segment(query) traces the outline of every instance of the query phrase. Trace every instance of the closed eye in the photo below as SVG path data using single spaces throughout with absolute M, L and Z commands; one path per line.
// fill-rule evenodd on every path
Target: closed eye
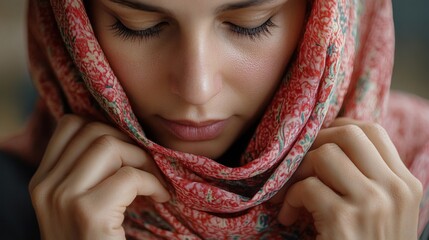
M 271 31 L 270 31 L 272 27 L 276 27 L 277 26 L 273 23 L 271 18 L 268 19 L 268 20 L 261 25 L 253 28 L 248 28 L 237 25 L 230 22 L 225 22 L 229 27 L 231 31 L 241 36 L 249 37 L 251 40 L 255 40 L 257 38 L 271 34 Z
M 170 23 L 166 22 L 161 22 L 151 27 L 140 30 L 135 30 L 131 29 L 126 26 L 120 21 L 116 19 L 115 23 L 110 26 L 110 28 L 116 36 L 123 38 L 125 40 L 147 40 L 154 37 L 159 37 L 162 31 Z M 228 26 L 231 31 L 241 37 L 247 37 L 253 40 L 260 38 L 265 35 L 266 36 L 271 34 L 271 28 L 278 26 L 272 22 L 271 18 L 270 18 L 259 26 L 252 28 L 243 27 L 238 25 L 231 22 L 223 22 Z
M 125 40 L 132 40 L 143 39 L 143 40 L 155 37 L 159 37 L 159 36 L 163 29 L 165 27 L 170 24 L 167 22 L 161 22 L 151 27 L 145 29 L 139 30 L 133 30 L 125 26 L 121 21 L 117 20 L 116 21 L 112 26 L 111 24 L 110 28 L 113 32 L 114 30 L 115 35 L 120 37 L 124 39 Z

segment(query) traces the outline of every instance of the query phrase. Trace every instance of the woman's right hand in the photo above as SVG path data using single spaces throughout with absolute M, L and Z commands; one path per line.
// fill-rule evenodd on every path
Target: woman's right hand
M 170 196 L 164 186 L 161 174 L 151 157 L 140 148 L 133 144 L 131 139 L 119 131 L 105 124 L 87 121 L 74 115 L 68 115 L 61 119 L 51 139 L 41 163 L 30 183 L 29 189 L 38 220 L 42 238 L 46 240 L 55 239 L 125 239 L 125 233 L 122 225 L 126 208 L 130 205 L 137 195 L 150 196 L 155 202 L 164 202 L 169 200 Z

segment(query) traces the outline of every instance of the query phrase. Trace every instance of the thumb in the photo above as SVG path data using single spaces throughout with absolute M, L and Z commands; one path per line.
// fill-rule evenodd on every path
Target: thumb
M 330 210 L 342 203 L 341 197 L 340 197 L 331 189 L 322 182 L 316 177 L 312 176 L 296 183 L 289 188 L 287 192 L 281 209 L 278 216 L 279 222 L 285 225 L 289 225 L 294 223 L 299 218 L 301 213 L 301 208 L 312 214 L 313 218 L 318 217 L 314 220 L 324 221 L 331 214 Z
M 278 222 L 286 226 L 289 226 L 295 223 L 299 217 L 302 210 L 303 209 L 294 207 L 287 202 L 286 199 L 285 199 L 278 215 Z

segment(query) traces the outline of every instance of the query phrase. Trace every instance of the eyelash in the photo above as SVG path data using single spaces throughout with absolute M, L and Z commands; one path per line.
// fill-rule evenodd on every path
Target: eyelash
M 227 22 L 229 23 L 225 23 L 228 24 L 232 32 L 240 36 L 248 37 L 252 40 L 262 37 L 262 34 L 266 36 L 271 34 L 271 28 L 277 26 L 272 22 L 271 18 L 259 26 L 254 28 L 250 28 L 240 27 L 240 26 Z
M 114 31 L 115 35 L 120 37 L 126 40 L 132 40 L 141 39 L 145 40 L 149 39 L 153 37 L 159 37 L 162 30 L 169 23 L 165 22 L 162 22 L 152 27 L 146 29 L 140 30 L 132 30 L 128 28 L 121 22 L 118 20 L 109 27 Z M 271 28 L 276 26 L 270 18 L 260 26 L 253 28 L 247 28 L 239 26 L 229 22 L 225 22 L 229 27 L 232 32 L 242 37 L 246 37 L 253 40 L 260 38 L 264 35 L 266 36 L 271 34 Z
M 125 40 L 130 40 L 141 39 L 145 40 L 154 37 L 159 37 L 159 35 L 164 27 L 169 24 L 166 22 L 162 22 L 152 27 L 146 29 L 140 30 L 132 30 L 126 27 L 123 23 L 118 20 L 113 24 L 110 27 L 114 32 L 115 35 L 120 37 L 124 39 Z

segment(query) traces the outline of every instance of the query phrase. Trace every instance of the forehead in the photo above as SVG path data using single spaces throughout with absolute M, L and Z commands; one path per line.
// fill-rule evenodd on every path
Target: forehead
M 260 6 L 267 5 L 274 2 L 285 2 L 288 0 L 214 0 L 176 0 L 172 1 L 160 0 L 101 0 L 110 2 L 129 8 L 151 12 L 166 12 L 177 11 L 181 9 L 195 9 L 199 10 L 208 9 L 215 11 L 217 13 L 221 12 L 254 7 Z

